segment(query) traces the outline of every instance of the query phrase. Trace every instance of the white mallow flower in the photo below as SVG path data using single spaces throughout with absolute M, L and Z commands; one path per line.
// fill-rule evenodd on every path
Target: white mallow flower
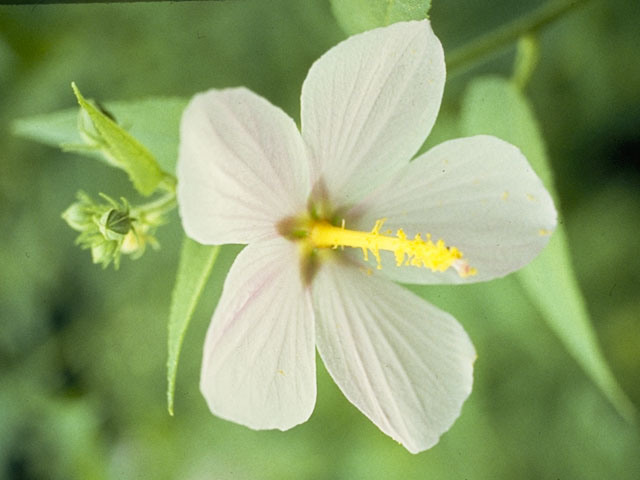
M 385 433 L 415 453 L 433 446 L 459 415 L 463 403 L 471 391 L 475 348 L 456 319 L 391 281 L 422 284 L 476 282 L 503 276 L 529 263 L 545 245 L 556 224 L 556 212 L 550 196 L 518 148 L 489 135 L 450 140 L 411 160 L 432 128 L 440 106 L 445 80 L 443 47 L 426 21 L 395 24 L 353 36 L 331 49 L 313 64 L 303 85 L 301 99 L 301 133 L 289 116 L 260 96 L 244 88 L 211 90 L 195 96 L 183 114 L 178 167 L 178 201 L 183 225 L 188 236 L 204 244 L 247 244 L 231 267 L 205 341 L 200 387 L 213 414 L 255 429 L 288 429 L 310 418 L 316 399 L 315 347 L 344 395 Z

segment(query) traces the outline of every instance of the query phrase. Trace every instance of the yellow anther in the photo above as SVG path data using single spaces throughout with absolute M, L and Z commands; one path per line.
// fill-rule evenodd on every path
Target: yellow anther
M 397 267 L 403 265 L 428 268 L 435 272 L 443 272 L 453 267 L 461 277 L 466 277 L 478 273 L 466 261 L 462 259 L 463 255 L 456 247 L 447 246 L 442 238 L 434 243 L 428 233 L 425 240 L 417 233 L 413 239 L 408 239 L 404 231 L 400 228 L 396 233 L 396 237 L 381 234 L 380 231 L 386 219 L 378 219 L 370 232 L 357 231 L 345 229 L 344 220 L 341 226 L 337 227 L 323 221 L 312 223 L 308 238 L 314 248 L 326 248 L 349 247 L 362 249 L 365 262 L 370 251 L 376 259 L 378 269 L 382 268 L 381 264 L 380 251 L 389 251 L 394 253 Z
M 382 226 L 386 220 L 386 218 L 382 218 L 377 220 L 371 232 L 371 233 L 375 235 L 379 234 L 379 232 Z

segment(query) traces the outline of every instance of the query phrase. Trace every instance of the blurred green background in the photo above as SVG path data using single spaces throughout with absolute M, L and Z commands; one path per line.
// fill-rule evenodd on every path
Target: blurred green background
M 136 198 L 125 176 L 95 161 L 16 138 L 9 133 L 12 120 L 75 106 L 69 82 L 75 81 L 86 96 L 102 100 L 122 100 L 164 95 L 188 97 L 205 88 L 246 85 L 298 118 L 300 86 L 312 61 L 344 37 L 325 0 L 230 0 L 224 2 L 0 7 L 0 468 L 0 479 L 359 479 L 418 478 L 455 479 L 640 479 L 640 434 L 637 426 L 625 422 L 594 386 L 510 277 L 485 285 L 421 288 L 418 293 L 456 316 L 470 333 L 478 352 L 474 390 L 459 419 L 436 447 L 415 457 L 381 433 L 343 397 L 319 363 L 318 402 L 311 420 L 288 432 L 256 432 L 211 416 L 197 387 L 203 337 L 235 249 L 224 250 L 187 334 L 178 376 L 175 417 L 167 415 L 165 398 L 166 324 L 181 235 L 177 214 L 159 233 L 162 249 L 133 262 L 125 258 L 119 271 L 92 266 L 88 253 L 73 246 L 75 233 L 59 218 L 78 190 Z M 640 403 L 640 261 L 638 235 L 640 221 L 640 65 L 638 61 L 640 2 L 595 0 L 548 26 L 541 34 L 541 61 L 527 89 L 548 145 L 576 270 L 603 351 L 623 388 L 637 407 Z M 434 1 L 430 19 L 447 53 L 522 15 L 541 2 L 458 0 Z M 513 46 L 447 82 L 443 110 L 456 111 L 467 83 L 478 73 L 511 74 Z

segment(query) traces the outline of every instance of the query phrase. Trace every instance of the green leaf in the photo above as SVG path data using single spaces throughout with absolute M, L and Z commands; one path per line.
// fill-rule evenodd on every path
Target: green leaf
M 625 418 L 630 419 L 635 415 L 634 407 L 617 383 L 601 351 L 581 292 L 572 265 L 566 232 L 561 220 L 547 247 L 531 264 L 517 273 L 520 283 L 544 317 L 550 327 L 590 377 Z M 520 148 L 558 203 L 553 186 L 552 173 L 540 129 L 527 99 L 514 84 L 502 78 L 485 77 L 474 80 L 464 97 L 462 112 L 462 130 L 465 135 L 490 134 L 510 142 Z
M 174 174 L 178 151 L 179 135 L 179 129 L 182 113 L 188 102 L 188 99 L 173 97 L 163 98 L 161 97 L 129 102 L 106 102 L 106 108 L 115 115 L 119 123 L 135 138 L 149 149 L 165 172 Z
M 334 15 L 342 28 L 347 34 L 351 35 L 375 28 L 385 26 L 399 21 L 420 20 L 427 18 L 431 5 L 431 0 L 331 0 L 331 4 Z
M 188 100 L 177 97 L 158 97 L 132 101 L 123 101 L 105 102 L 103 107 L 113 115 L 120 126 L 149 150 L 163 171 L 174 174 L 178 148 L 180 118 Z M 74 108 L 20 119 L 13 122 L 13 134 L 55 147 L 83 145 L 85 141 L 78 130 L 78 108 Z M 92 157 L 103 158 L 99 150 L 91 149 L 87 146 L 86 150 L 79 152 Z
M 191 318 L 206 282 L 210 275 L 220 249 L 220 246 L 205 246 L 185 237 L 183 243 L 178 271 L 172 297 L 168 327 L 167 396 L 169 414 L 173 415 L 174 398 L 177 369 L 182 343 Z
M 12 134 L 48 145 L 58 147 L 64 144 L 80 144 L 85 143 L 78 129 L 78 108 L 73 108 L 53 113 L 43 114 L 15 120 L 12 124 Z
M 165 179 L 165 175 L 160 168 L 152 154 L 140 143 L 106 114 L 84 98 L 74 83 L 71 84 L 80 106 L 88 115 L 100 138 L 100 142 L 103 146 L 103 152 L 110 162 L 127 172 L 135 188 L 143 195 L 149 195 L 154 192 L 161 182 Z

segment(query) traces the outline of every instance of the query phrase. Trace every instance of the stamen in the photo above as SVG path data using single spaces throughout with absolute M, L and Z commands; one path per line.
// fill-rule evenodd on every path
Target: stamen
M 405 233 L 402 229 L 397 230 L 396 237 L 389 236 L 379 233 L 386 219 L 378 219 L 370 232 L 355 231 L 346 229 L 344 220 L 339 228 L 324 221 L 318 221 L 313 223 L 308 237 L 312 245 L 317 248 L 339 248 L 349 247 L 362 249 L 364 260 L 367 261 L 369 251 L 373 254 L 376 260 L 378 269 L 382 269 L 380 254 L 381 250 L 393 252 L 397 266 L 411 266 L 428 268 L 435 272 L 443 272 L 451 268 L 455 269 L 461 277 L 475 275 L 478 271 L 473 268 L 462 258 L 463 254 L 455 247 L 446 245 L 442 238 L 434 243 L 428 233 L 424 241 L 419 233 L 412 239 L 408 239 Z

